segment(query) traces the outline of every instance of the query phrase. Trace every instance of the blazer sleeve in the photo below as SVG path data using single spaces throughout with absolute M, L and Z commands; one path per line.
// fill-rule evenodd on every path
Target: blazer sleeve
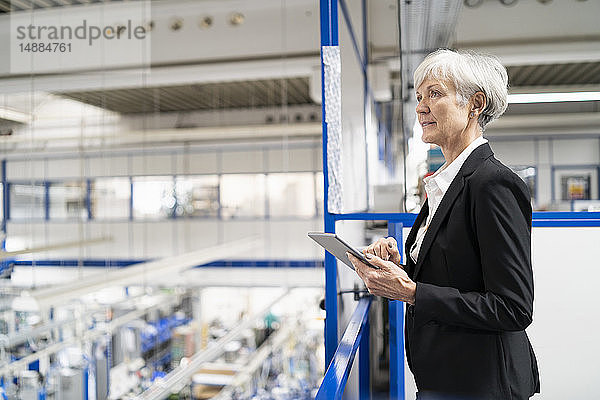
M 532 321 L 534 288 L 531 261 L 531 209 L 530 198 L 526 185 L 511 170 L 497 169 L 473 192 L 472 217 L 474 221 L 474 230 L 479 250 L 484 286 L 484 292 L 462 292 L 455 288 L 438 286 L 425 283 L 417 283 L 415 304 L 414 308 L 415 324 L 424 324 L 432 320 L 447 324 L 476 329 L 499 331 L 523 331 Z

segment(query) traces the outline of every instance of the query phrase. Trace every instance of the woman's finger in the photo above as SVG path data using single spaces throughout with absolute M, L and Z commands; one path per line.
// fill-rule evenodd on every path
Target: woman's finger
M 382 259 L 386 260 L 387 253 L 385 249 L 385 246 L 382 245 L 381 241 L 378 241 L 375 246 L 376 249 L 375 254 Z
M 386 238 L 386 243 L 387 241 L 388 245 L 391 249 L 396 248 L 397 248 L 397 243 L 395 239 L 396 238 L 391 237 L 387 237 L 389 238 Z
M 371 255 L 371 257 L 367 256 L 366 257 L 370 264 L 371 264 L 382 269 L 388 269 L 388 266 L 386 265 L 386 261 L 377 256 Z M 373 269 L 373 268 L 367 266 L 368 269 L 369 267 L 372 271 Z

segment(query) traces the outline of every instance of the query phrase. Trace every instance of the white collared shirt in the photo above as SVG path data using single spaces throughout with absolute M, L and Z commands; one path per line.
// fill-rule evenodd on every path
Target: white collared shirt
M 477 147 L 489 141 L 480 135 L 468 145 L 452 163 L 443 165 L 432 175 L 423 179 L 428 201 L 429 212 L 426 220 L 419 228 L 416 239 L 410 250 L 410 256 L 416 264 L 423 240 L 435 213 L 450 185 L 458 173 L 467 158 Z

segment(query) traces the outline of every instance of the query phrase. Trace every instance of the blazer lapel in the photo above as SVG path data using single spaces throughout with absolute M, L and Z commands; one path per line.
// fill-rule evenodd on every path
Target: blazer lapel
M 407 273 L 411 278 L 414 266 L 414 263 L 410 256 L 410 249 L 415 241 L 419 229 L 422 224 L 423 220 L 427 217 L 429 211 L 428 202 L 427 198 L 421 207 L 421 208 L 405 242 L 405 256 L 406 258 L 405 265 L 409 266 Z
M 450 185 L 436 211 L 425 235 L 421 246 L 419 252 L 417 263 L 414 270 L 413 279 L 416 279 L 428 252 L 442 224 L 453 205 L 457 197 L 463 189 L 464 185 L 464 177 L 469 175 L 474 172 L 479 165 L 486 159 L 493 155 L 490 146 L 486 143 L 476 148 L 465 161 L 463 165 Z
M 436 211 L 424 237 L 419 252 L 417 263 L 415 267 L 414 276 L 416 278 L 418 274 L 429 250 L 438 231 L 439 230 L 446 215 L 450 210 L 456 198 L 462 190 L 464 185 L 464 181 L 463 176 L 459 173 L 452 182 L 444 196 Z
M 414 223 L 405 242 L 405 249 L 407 253 L 414 242 L 420 226 L 425 218 L 427 217 L 429 209 L 428 206 L 428 200 L 427 198 L 421 207 L 419 214 L 418 214 Z

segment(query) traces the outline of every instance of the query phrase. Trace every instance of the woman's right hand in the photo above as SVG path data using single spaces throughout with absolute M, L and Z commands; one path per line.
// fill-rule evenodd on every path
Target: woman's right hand
M 392 237 L 388 237 L 386 238 L 382 238 L 378 240 L 364 249 L 362 254 L 372 254 L 377 256 L 386 261 L 391 261 L 399 267 L 404 268 L 401 262 L 401 256 L 399 252 L 398 247 L 396 240 Z

